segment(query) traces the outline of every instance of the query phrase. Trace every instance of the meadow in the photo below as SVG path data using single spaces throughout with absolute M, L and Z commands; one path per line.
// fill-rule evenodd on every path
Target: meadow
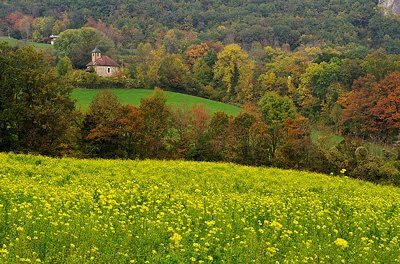
M 8 45 L 13 46 L 23 47 L 26 46 L 32 46 L 40 50 L 53 50 L 54 48 L 52 45 L 44 43 L 40 43 L 28 41 L 19 40 L 12 38 L 4 37 L 0 37 L 0 43 L 2 42 L 6 42 Z
M 400 217 L 399 213 L 400 189 L 388 186 L 379 186 L 341 176 L 334 177 L 303 172 L 247 167 L 232 164 L 173 161 L 139 161 L 56 159 L 38 156 L 9 154 L 0 154 L 0 263 L 299 263 L 395 263 L 400 261 L 399 237 L 400 233 Z
M 206 110 L 211 114 L 220 111 L 224 112 L 231 115 L 236 115 L 241 112 L 241 108 L 236 106 L 224 103 L 203 98 L 179 93 L 171 92 L 166 91 L 167 99 L 167 105 L 174 107 L 189 107 L 196 105 L 203 104 Z M 141 100 L 150 96 L 155 91 L 146 89 L 111 89 L 106 91 L 108 91 L 116 95 L 122 103 L 126 104 L 130 104 L 138 106 Z M 87 110 L 90 104 L 96 94 L 105 90 L 99 89 L 74 89 L 72 93 L 72 98 L 76 100 L 77 107 L 83 110 Z

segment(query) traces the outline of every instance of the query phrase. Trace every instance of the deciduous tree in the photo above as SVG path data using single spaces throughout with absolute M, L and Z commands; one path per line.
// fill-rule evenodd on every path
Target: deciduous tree
M 74 103 L 69 97 L 71 89 L 64 81 L 59 78 L 56 70 L 49 65 L 45 60 L 42 53 L 36 51 L 31 48 L 14 49 L 1 44 L 0 46 L 0 150 L 5 151 L 30 151 L 38 153 L 54 155 L 60 153 L 60 149 L 67 146 L 71 147 L 72 140 L 71 136 L 74 128 L 73 122 L 74 114 Z
M 57 52 L 60 57 L 68 56 L 71 60 L 74 67 L 79 68 L 83 68 L 86 64 L 90 62 L 91 58 L 91 52 L 96 46 L 104 53 L 111 52 L 114 47 L 114 43 L 109 39 L 102 33 L 95 29 L 91 28 L 81 28 L 79 29 L 70 29 L 65 31 L 60 34 L 60 38 L 56 40 L 55 48 Z
M 253 61 L 249 59 L 248 54 L 242 50 L 240 46 L 235 44 L 231 44 L 226 46 L 218 55 L 218 59 L 216 63 L 214 68 L 214 72 L 215 78 L 220 79 L 226 87 L 227 97 L 232 100 L 242 102 L 253 99 L 253 93 L 252 89 L 253 71 L 255 65 Z

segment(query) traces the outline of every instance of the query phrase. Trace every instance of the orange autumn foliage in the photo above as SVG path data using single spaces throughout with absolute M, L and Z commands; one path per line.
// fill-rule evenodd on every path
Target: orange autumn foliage
M 398 135 L 400 127 L 400 72 L 395 72 L 388 75 L 383 79 L 377 82 L 373 76 L 368 75 L 357 80 L 353 86 L 353 90 L 348 96 L 344 103 L 344 109 L 342 115 L 343 119 L 343 123 L 347 125 L 348 133 L 354 134 L 358 136 L 367 137 L 372 137 L 381 140 L 391 140 Z

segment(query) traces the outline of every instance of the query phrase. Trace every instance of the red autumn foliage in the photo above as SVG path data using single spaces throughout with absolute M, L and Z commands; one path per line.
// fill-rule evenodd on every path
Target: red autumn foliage
M 382 140 L 391 140 L 398 135 L 400 127 L 400 72 L 394 72 L 378 82 L 375 82 L 374 76 L 368 75 L 356 80 L 353 86 L 353 90 L 348 96 L 344 104 L 344 110 L 342 114 L 344 124 L 346 124 L 349 133 L 364 137 L 373 137 Z
M 209 114 L 206 111 L 203 104 L 199 104 L 201 105 L 194 105 L 192 108 L 193 115 L 194 121 L 194 126 L 196 134 L 199 134 L 204 133 L 207 128 L 210 118 Z
M 295 119 L 287 119 L 285 122 L 285 126 L 287 138 L 288 141 L 292 141 L 304 139 L 305 137 L 309 136 L 310 129 L 309 126 L 309 121 L 306 117 L 301 116 Z
M 398 135 L 400 127 L 400 72 L 396 72 L 391 74 L 386 77 L 381 81 L 375 85 L 377 91 L 380 91 L 381 96 L 376 102 L 375 106 L 371 108 L 370 112 L 373 117 L 372 121 L 374 121 L 373 128 L 381 134 Z

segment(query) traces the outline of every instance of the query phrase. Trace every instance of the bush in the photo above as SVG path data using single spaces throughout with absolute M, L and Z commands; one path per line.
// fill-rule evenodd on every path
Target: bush
M 68 74 L 66 77 L 70 85 L 76 88 L 95 89 L 117 89 L 132 88 L 132 80 L 119 75 L 114 77 L 101 77 L 95 73 L 79 70 L 75 70 Z
M 385 182 L 400 186 L 400 161 L 389 161 L 391 162 L 386 162 L 384 165 L 379 168 L 379 172 L 385 180 Z
M 378 160 L 374 160 L 370 159 L 362 162 L 357 165 L 354 169 L 349 172 L 350 176 L 364 180 L 375 182 L 379 182 L 385 179 L 385 175 L 384 175 L 380 172 L 380 168 L 383 164 Z

